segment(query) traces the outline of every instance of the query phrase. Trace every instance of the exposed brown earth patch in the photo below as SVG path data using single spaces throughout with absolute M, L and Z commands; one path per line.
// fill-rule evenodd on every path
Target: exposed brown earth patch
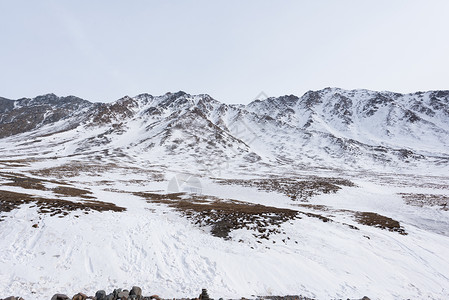
M 449 196 L 445 195 L 433 194 L 409 193 L 400 193 L 406 204 L 416 206 L 423 207 L 427 206 L 436 207 L 442 210 L 449 211 Z
M 163 174 L 154 170 L 145 169 L 129 166 L 120 166 L 114 163 L 93 164 L 81 161 L 73 161 L 63 165 L 31 171 L 31 174 L 37 176 L 59 178 L 70 178 L 82 175 L 86 175 L 98 178 L 99 174 L 104 174 L 110 172 L 122 172 L 126 174 L 134 173 L 139 175 L 144 174 L 148 176 L 148 180 L 157 181 L 162 181 L 165 179 Z
M 22 159 L 12 160 L 8 160 L 2 159 L 4 160 L 0 160 L 0 165 L 2 165 L 8 167 L 23 167 L 28 166 L 31 160 Z
M 407 234 L 398 221 L 382 215 L 372 212 L 356 212 L 355 215 L 356 220 L 361 224 L 376 227 L 394 232 L 398 232 L 398 233 L 403 235 L 407 235 Z
M 342 213 L 352 215 L 355 221 L 360 224 L 375 227 L 386 230 L 400 233 L 398 234 L 407 235 L 406 231 L 401 227 L 400 222 L 386 216 L 381 215 L 373 212 L 363 212 L 344 209 L 336 209 L 326 206 L 322 205 L 304 204 L 298 204 L 297 206 L 303 207 L 319 211 L 330 213 Z M 351 224 L 343 223 L 342 224 L 359 231 L 359 228 Z
M 48 177 L 50 176 L 58 178 L 74 177 L 78 176 L 83 173 L 91 174 L 95 175 L 105 171 L 109 168 L 115 168 L 116 166 L 105 165 L 103 166 L 73 162 L 63 165 L 37 170 L 30 172 L 34 175 Z
M 72 187 L 61 181 L 47 180 L 25 176 L 21 174 L 0 172 L 0 179 L 7 180 L 0 186 L 9 186 L 18 187 L 30 190 L 31 193 L 36 190 L 53 192 L 56 198 L 51 198 L 35 196 L 29 194 L 10 191 L 0 190 L 0 212 L 9 212 L 20 207 L 23 204 L 35 204 L 38 208 L 39 213 L 62 217 L 68 214 L 69 212 L 78 210 L 87 213 L 90 211 L 114 211 L 118 212 L 125 211 L 125 208 L 116 206 L 115 204 L 107 202 L 95 201 L 91 191 Z M 72 197 L 85 200 L 76 202 L 64 199 L 58 199 L 57 196 Z M 51 184 L 51 187 L 47 186 Z
M 20 207 L 22 205 L 31 203 L 38 207 L 38 212 L 42 214 L 48 214 L 51 216 L 65 217 L 71 211 L 81 211 L 85 213 L 92 211 L 96 211 L 100 212 L 105 211 L 110 211 L 121 212 L 126 210 L 125 208 L 117 206 L 112 203 L 88 200 L 90 201 L 74 202 L 66 200 L 56 199 L 49 199 L 41 197 L 36 197 L 26 194 L 0 190 L 0 212 L 9 212 Z
M 356 185 L 347 179 L 337 178 L 311 177 L 307 179 L 281 178 L 255 179 L 217 179 L 216 182 L 220 184 L 235 185 L 239 185 L 247 187 L 256 187 L 259 191 L 274 192 L 279 192 L 291 198 L 292 200 L 306 202 L 315 195 L 335 193 L 343 186 L 354 186 Z
M 70 187 L 64 186 L 61 186 L 51 189 L 57 194 L 63 195 L 64 196 L 79 197 L 87 199 L 95 199 L 95 197 L 91 196 L 89 196 L 93 193 L 87 190 Z
M 0 178 L 10 181 L 2 184 L 4 186 L 13 186 L 28 189 L 34 190 L 51 191 L 59 195 L 73 197 L 80 197 L 86 199 L 95 199 L 95 197 L 91 196 L 92 192 L 84 189 L 81 189 L 68 186 L 66 183 L 60 181 L 48 180 L 30 177 L 21 174 L 9 173 L 0 173 Z M 45 186 L 50 183 L 60 185 L 52 188 Z
M 218 237 L 228 239 L 231 231 L 239 229 L 246 229 L 255 231 L 254 237 L 268 239 L 273 234 L 285 233 L 281 228 L 281 224 L 293 219 L 300 219 L 304 216 L 318 219 L 324 222 L 334 222 L 333 217 L 329 213 L 342 213 L 352 216 L 358 224 L 372 226 L 381 229 L 399 233 L 406 236 L 407 234 L 398 221 L 385 216 L 370 212 L 362 212 L 339 209 L 334 209 L 323 205 L 303 204 L 298 204 L 297 206 L 318 211 L 316 212 L 310 212 L 299 210 L 287 209 L 250 203 L 234 200 L 202 195 L 179 193 L 165 194 L 161 194 L 142 192 L 137 192 L 132 194 L 145 198 L 149 203 L 157 203 L 164 204 L 175 209 L 180 212 L 195 224 L 201 226 L 211 226 L 211 234 Z M 360 228 L 352 224 L 337 222 L 354 230 L 360 230 Z
M 33 178 L 25 177 L 20 177 L 16 175 L 6 175 L 2 174 L 2 177 L 11 180 L 11 182 L 5 183 L 2 185 L 9 186 L 14 186 L 21 187 L 26 189 L 43 190 L 47 190 L 47 189 L 41 180 Z
M 271 234 L 281 233 L 280 225 L 287 221 L 295 219 L 300 219 L 300 212 L 293 210 L 248 203 L 234 200 L 221 199 L 216 197 L 199 195 L 190 195 L 182 193 L 166 194 L 160 194 L 139 192 L 133 194 L 145 198 L 148 202 L 165 204 L 176 209 L 199 226 L 211 226 L 211 234 L 218 237 L 229 239 L 229 234 L 232 230 L 243 229 L 253 230 L 256 237 L 268 239 Z M 314 215 L 308 215 L 311 217 L 319 217 Z

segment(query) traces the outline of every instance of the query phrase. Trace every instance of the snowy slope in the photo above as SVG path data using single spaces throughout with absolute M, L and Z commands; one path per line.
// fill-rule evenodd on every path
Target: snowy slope
M 0 122 L 0 130 L 7 136 L 13 135 L 11 140 L 27 142 L 38 136 L 42 145 L 46 145 L 49 139 L 57 139 L 61 136 L 75 136 L 80 133 L 84 141 L 77 140 L 78 147 L 71 149 L 73 155 L 90 151 L 119 151 L 154 157 L 170 155 L 179 162 L 188 161 L 199 165 L 205 156 L 215 157 L 213 161 L 242 161 L 246 163 L 263 162 L 277 166 L 281 164 L 321 168 L 326 167 L 390 171 L 403 171 L 422 172 L 430 164 L 434 172 L 445 173 L 448 161 L 449 121 L 449 93 L 442 91 L 419 93 L 404 95 L 394 93 L 359 90 L 349 91 L 333 88 L 329 88 L 319 91 L 312 91 L 299 98 L 293 95 L 253 102 L 246 106 L 223 104 L 207 95 L 190 95 L 183 92 L 171 93 L 155 97 L 144 93 L 133 98 L 125 97 L 110 104 L 91 104 L 73 97 L 60 98 L 59 103 L 54 94 L 27 100 L 7 101 Z M 37 110 L 42 112 L 42 117 L 22 128 L 24 114 L 35 115 Z M 68 109 L 66 104 L 70 99 L 74 102 Z M 57 111 L 59 117 L 49 118 Z M 9 128 L 19 128 L 23 133 L 18 132 Z M 38 147 L 40 143 L 34 143 L 33 147 Z
M 447 207 L 449 200 L 449 92 L 437 91 L 409 94 L 328 88 L 320 91 L 311 91 L 300 97 L 292 95 L 255 101 L 247 105 L 227 105 L 205 95 L 191 95 L 181 92 L 155 96 L 147 94 L 123 98 L 111 103 L 93 103 L 74 97 L 43 96 L 16 101 L 0 98 L 0 268 L 0 297 L 19 294 L 26 299 L 48 299 L 57 292 L 94 294 L 96 290 L 138 285 L 145 291 L 165 297 L 194 297 L 202 287 L 214 298 L 232 298 L 295 294 L 322 299 L 344 298 L 359 299 L 366 295 L 373 299 L 444 299 L 449 297 L 449 211 Z M 173 194 L 173 182 L 179 185 L 180 194 Z

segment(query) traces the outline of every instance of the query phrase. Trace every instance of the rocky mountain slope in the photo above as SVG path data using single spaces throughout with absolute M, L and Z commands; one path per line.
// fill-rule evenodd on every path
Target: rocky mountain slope
M 25 150 L 30 141 L 33 149 L 52 147 L 54 155 L 80 155 L 97 152 L 112 155 L 140 157 L 155 162 L 167 156 L 173 164 L 196 163 L 198 171 L 217 175 L 231 164 L 236 164 L 234 168 L 265 165 L 304 168 L 332 168 L 397 171 L 422 170 L 431 164 L 433 172 L 445 172 L 449 159 L 449 91 L 420 92 L 404 95 L 396 93 L 361 90 L 350 91 L 334 88 L 328 88 L 318 91 L 310 91 L 301 97 L 291 95 L 254 101 L 247 105 L 233 105 L 221 103 L 207 95 L 190 95 L 183 92 L 169 93 L 162 96 L 141 95 L 123 98 L 111 103 L 92 103 L 72 96 L 60 97 L 51 94 L 29 99 L 11 100 L 0 98 L 0 137 L 4 138 L 1 143 L 16 143 L 15 151 Z

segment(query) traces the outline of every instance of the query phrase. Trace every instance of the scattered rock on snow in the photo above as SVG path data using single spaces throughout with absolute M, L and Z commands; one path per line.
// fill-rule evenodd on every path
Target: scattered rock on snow
M 97 300 L 163 300 L 158 295 L 146 296 L 147 297 L 142 296 L 142 289 L 134 285 L 130 291 L 123 289 L 116 289 L 107 296 L 105 290 L 99 290 L 95 293 L 95 297 L 86 295 L 82 293 L 79 293 L 73 296 L 72 300 L 86 300 L 90 299 Z M 314 299 L 298 295 L 300 296 L 258 296 L 257 299 L 262 300 L 312 300 Z M 206 289 L 202 289 L 202 291 L 198 298 L 192 300 L 212 300 L 209 296 Z M 70 300 L 70 297 L 64 294 L 56 294 L 52 296 L 51 300 Z M 23 298 L 11 296 L 6 298 L 0 298 L 0 300 L 24 300 Z M 370 300 L 370 297 L 365 296 L 359 300 Z M 189 298 L 183 298 L 180 300 L 189 300 Z M 223 298 L 218 299 L 223 300 Z M 247 298 L 240 298 L 243 299 Z
M 87 295 L 86 295 L 82 293 L 80 293 L 76 294 L 75 296 L 73 296 L 72 300 L 85 300 L 87 299 Z
M 100 290 L 96 292 L 95 296 L 96 300 L 106 300 L 106 292 L 104 290 Z
M 202 300 L 208 300 L 210 299 L 206 289 L 202 289 L 202 293 L 199 295 L 199 299 Z
M 70 300 L 70 299 L 67 295 L 63 294 L 56 294 L 50 299 L 53 300 Z
M 140 287 L 134 286 L 133 286 L 129 294 L 131 296 L 135 295 L 135 296 L 139 297 L 137 299 L 142 296 L 142 289 Z

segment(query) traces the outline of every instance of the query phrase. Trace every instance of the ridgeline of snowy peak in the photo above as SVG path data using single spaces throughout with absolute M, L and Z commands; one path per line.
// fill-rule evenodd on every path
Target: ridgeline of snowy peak
M 234 105 L 224 104 L 206 95 L 190 95 L 183 92 L 169 93 L 162 96 L 140 95 L 132 98 L 125 97 L 112 103 L 91 103 L 76 97 L 58 97 L 52 94 L 29 99 L 11 100 L 0 98 L 0 137 L 5 145 L 2 150 L 17 151 L 52 147 L 51 155 L 64 156 L 92 153 L 104 153 L 111 157 L 138 157 L 157 163 L 169 155 L 172 163 L 191 161 L 199 162 L 200 170 L 208 170 L 218 164 L 233 162 L 255 164 L 259 163 L 294 166 L 303 166 L 375 169 L 389 167 L 415 167 L 432 166 L 446 168 L 449 160 L 449 91 L 431 91 L 404 95 L 396 93 L 328 88 L 318 91 L 310 91 L 301 97 L 291 95 L 254 101 L 247 105 Z

